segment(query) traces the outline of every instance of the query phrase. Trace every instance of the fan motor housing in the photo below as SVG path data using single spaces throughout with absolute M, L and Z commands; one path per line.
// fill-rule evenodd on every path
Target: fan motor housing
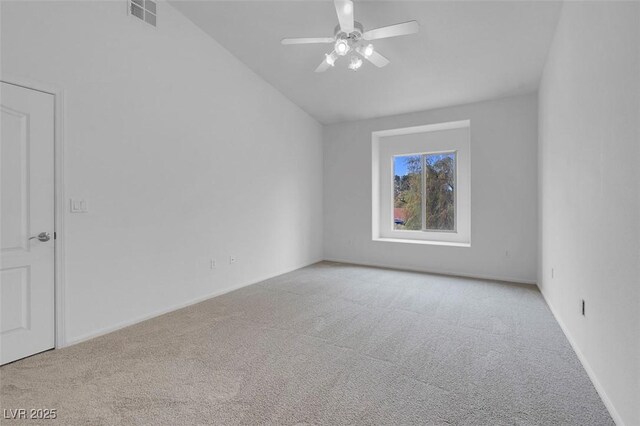
M 334 32 L 336 39 L 342 38 L 349 39 L 356 41 L 362 38 L 362 35 L 364 31 L 362 24 L 354 20 L 354 31 L 348 34 L 342 31 L 339 24 L 335 27 Z

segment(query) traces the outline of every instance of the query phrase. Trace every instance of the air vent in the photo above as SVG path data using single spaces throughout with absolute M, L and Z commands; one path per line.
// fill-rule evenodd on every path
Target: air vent
M 156 7 L 156 2 L 152 0 L 129 0 L 129 11 L 130 15 L 138 18 L 155 27 L 156 25 L 157 14 Z

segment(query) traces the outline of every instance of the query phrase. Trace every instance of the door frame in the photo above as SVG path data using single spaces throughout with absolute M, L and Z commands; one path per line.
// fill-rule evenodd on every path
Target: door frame
M 51 84 L 20 77 L 4 72 L 0 77 L 1 82 L 49 94 L 54 97 L 54 337 L 54 348 L 58 349 L 67 346 L 65 327 L 66 318 L 65 303 L 65 265 L 65 243 L 66 239 L 65 224 L 66 202 L 64 172 L 65 134 L 64 130 L 65 90 L 60 87 Z

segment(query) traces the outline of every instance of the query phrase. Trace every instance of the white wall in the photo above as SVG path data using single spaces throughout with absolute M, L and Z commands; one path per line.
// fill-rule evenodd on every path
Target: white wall
M 567 2 L 564 6 L 543 76 L 539 96 L 540 257 L 539 286 L 617 422 L 628 426 L 640 424 L 640 79 L 640 2 Z M 586 316 L 581 316 L 581 299 L 586 300 Z
M 2 2 L 2 73 L 57 86 L 66 91 L 65 186 L 67 197 L 87 198 L 89 214 L 69 214 L 66 210 L 66 338 L 73 342 L 231 288 L 248 284 L 322 259 L 322 127 L 166 3 L 159 3 L 157 30 L 127 14 L 126 0 L 101 2 Z M 218 268 L 209 270 L 209 258 L 217 258 Z M 231 254 L 238 256 L 237 265 L 228 265 Z
M 537 217 L 537 99 L 535 94 L 526 95 L 436 110 L 326 126 L 324 136 L 324 252 L 327 259 L 360 263 L 534 283 L 536 279 Z M 372 241 L 371 169 L 372 165 L 371 134 L 374 131 L 461 120 L 471 119 L 471 247 L 453 247 Z

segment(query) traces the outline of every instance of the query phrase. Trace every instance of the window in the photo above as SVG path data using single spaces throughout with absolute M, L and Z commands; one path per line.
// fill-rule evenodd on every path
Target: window
M 456 122 L 374 132 L 372 139 L 373 164 L 372 174 L 373 200 L 372 211 L 374 240 L 470 246 L 470 160 L 469 121 Z
M 446 152 L 444 153 L 425 153 L 414 155 L 401 155 L 393 157 L 394 177 L 394 230 L 414 230 L 455 232 L 455 194 L 456 152 Z

